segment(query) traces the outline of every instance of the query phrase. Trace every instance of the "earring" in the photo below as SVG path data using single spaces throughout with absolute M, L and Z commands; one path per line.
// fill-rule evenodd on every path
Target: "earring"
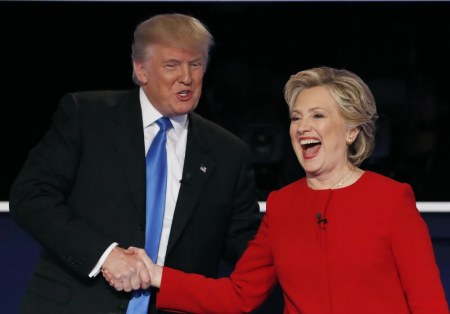
M 348 137 L 346 141 L 346 143 L 349 147 L 353 142 L 353 138 L 352 137 Z

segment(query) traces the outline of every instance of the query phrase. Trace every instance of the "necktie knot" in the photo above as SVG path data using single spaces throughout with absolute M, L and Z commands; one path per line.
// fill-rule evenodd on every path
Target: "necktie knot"
M 160 117 L 156 122 L 160 129 L 160 130 L 164 131 L 164 132 L 173 127 L 173 126 L 169 118 L 165 117 Z

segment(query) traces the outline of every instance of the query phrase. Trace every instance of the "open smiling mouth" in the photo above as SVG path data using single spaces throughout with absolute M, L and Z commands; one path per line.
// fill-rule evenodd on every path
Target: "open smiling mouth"
M 321 146 L 321 142 L 319 140 L 313 139 L 308 139 L 306 140 L 301 140 L 300 143 L 301 146 L 304 154 L 306 156 L 311 156 L 316 154 L 319 150 Z

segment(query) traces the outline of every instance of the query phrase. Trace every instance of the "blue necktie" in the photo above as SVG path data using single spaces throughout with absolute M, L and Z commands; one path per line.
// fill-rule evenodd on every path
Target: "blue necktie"
M 166 131 L 172 127 L 170 120 L 166 117 L 162 117 L 156 121 L 160 129 L 153 140 L 146 157 L 146 229 L 145 250 L 154 263 L 157 263 L 157 259 L 164 215 L 167 178 L 167 166 L 166 141 Z M 149 291 L 135 291 L 127 309 L 127 314 L 142 314 L 147 313 L 150 299 L 150 295 Z

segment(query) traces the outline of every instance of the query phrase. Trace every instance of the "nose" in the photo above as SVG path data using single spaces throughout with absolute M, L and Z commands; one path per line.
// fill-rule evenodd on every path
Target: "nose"
M 296 131 L 297 133 L 302 134 L 311 130 L 311 126 L 306 119 L 300 119 L 292 123 L 292 125 Z
M 183 64 L 181 67 L 179 79 L 179 82 L 186 85 L 190 85 L 192 82 L 192 75 L 190 66 L 187 64 Z

